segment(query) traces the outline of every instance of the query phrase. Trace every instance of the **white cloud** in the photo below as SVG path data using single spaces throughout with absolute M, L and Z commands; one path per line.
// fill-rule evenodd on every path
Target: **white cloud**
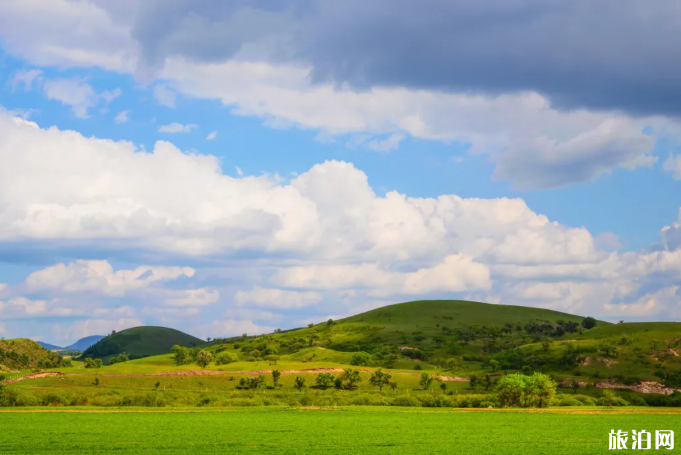
M 157 102 L 161 105 L 171 108 L 175 108 L 176 104 L 177 93 L 173 90 L 169 88 L 167 84 L 156 84 L 153 89 L 153 94 Z
M 119 112 L 114 119 L 115 123 L 118 124 L 127 123 L 129 120 L 129 112 L 128 110 L 124 110 Z
M 240 177 L 243 176 L 243 172 L 241 168 L 237 166 L 235 166 L 235 169 L 237 173 Z
M 663 166 L 664 170 L 670 172 L 675 180 L 681 180 L 681 155 L 676 155 L 670 154 L 668 158 L 665 162 Z
M 100 98 L 107 104 L 110 103 L 117 98 L 122 94 L 122 90 L 119 88 L 117 88 L 111 91 L 107 90 L 103 91 L 99 94 Z
M 30 291 L 51 290 L 56 290 L 67 293 L 90 291 L 96 291 L 103 294 L 122 296 L 128 292 L 147 288 L 156 282 L 174 280 L 183 276 L 192 277 L 195 273 L 194 269 L 187 267 L 160 267 L 142 266 L 132 270 L 121 270 L 114 272 L 113 267 L 106 261 L 78 260 L 67 264 L 59 264 L 31 273 L 26 280 L 26 286 Z
M 13 90 L 17 88 L 22 84 L 25 90 L 31 90 L 35 85 L 39 85 L 42 81 L 43 71 L 36 69 L 29 69 L 27 70 L 20 70 L 14 73 L 11 80 L 10 79 L 10 84 Z
M 168 297 L 165 301 L 167 305 L 179 307 L 186 307 L 212 305 L 218 302 L 220 296 L 217 290 L 205 288 L 197 289 L 174 291 L 168 291 Z
M 194 129 L 199 127 L 195 124 L 189 124 L 185 125 L 175 122 L 168 125 L 164 125 L 159 128 L 159 132 L 168 133 L 189 133 Z
M 206 140 L 212 140 L 216 139 L 218 134 L 217 131 L 212 131 L 207 135 Z
M 259 325 L 249 320 L 244 320 L 227 319 L 223 320 L 214 320 L 211 324 L 199 326 L 191 331 L 198 334 L 203 338 L 209 337 L 225 337 L 241 335 L 245 333 L 248 335 L 255 335 L 273 332 L 275 327 Z
M 58 325 L 56 329 L 58 339 L 63 340 L 75 340 L 94 335 L 107 335 L 113 330 L 119 331 L 138 326 L 144 325 L 142 321 L 134 318 L 121 318 L 117 319 L 91 319 L 79 321 L 62 330 Z
M 602 314 L 605 302 L 634 302 L 640 289 L 666 288 L 681 278 L 681 250 L 675 250 L 676 223 L 664 230 L 668 251 L 611 253 L 587 229 L 564 226 L 532 211 L 522 199 L 481 199 L 444 195 L 434 198 L 412 198 L 394 191 L 379 197 L 369 185 L 366 175 L 349 163 L 333 161 L 322 163 L 285 182 L 267 176 L 234 178 L 222 173 L 217 157 L 182 152 L 167 142 L 158 142 L 152 152 L 137 150 L 133 144 L 85 137 L 75 132 L 40 128 L 35 124 L 0 114 L 0 240 L 10 242 L 19 239 L 36 242 L 69 240 L 104 248 L 110 245 L 138 253 L 153 251 L 158 257 L 203 256 L 239 264 L 222 272 L 227 278 L 239 276 L 242 301 L 265 301 L 247 289 L 278 289 L 288 304 L 295 305 L 294 293 L 321 294 L 320 309 L 328 301 L 344 301 L 347 294 L 355 307 L 369 301 L 392 301 L 413 296 L 473 296 L 512 304 L 522 303 Z M 96 292 L 113 295 L 130 292 L 150 292 L 154 283 L 191 275 L 194 269 L 153 267 L 114 271 L 106 261 L 78 261 L 49 268 L 27 279 L 26 285 L 61 293 Z M 178 305 L 198 305 L 216 301 L 221 290 L 203 286 L 174 296 L 159 288 L 152 298 Z
M 0 312 L 5 313 L 21 314 L 31 316 L 42 315 L 48 311 L 49 302 L 42 300 L 33 300 L 23 297 L 16 297 L 4 302 L 0 302 Z
M 293 308 L 300 308 L 318 303 L 322 300 L 322 294 L 315 292 L 306 292 L 288 291 L 270 288 L 262 288 L 257 286 L 248 291 L 238 290 L 234 297 L 234 302 L 240 306 L 249 306 L 267 308 L 278 308 L 282 309 Z
M 72 108 L 74 115 L 80 118 L 89 118 L 89 109 L 97 105 L 99 101 L 98 95 L 92 87 L 81 79 L 75 78 L 69 79 L 61 79 L 47 80 L 44 84 L 44 91 L 49 100 L 56 100 Z

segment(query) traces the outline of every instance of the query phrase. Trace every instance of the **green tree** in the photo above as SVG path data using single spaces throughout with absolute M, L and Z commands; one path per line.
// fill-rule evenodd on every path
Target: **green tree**
M 295 379 L 294 383 L 294 387 L 299 391 L 301 391 L 305 386 L 306 378 L 298 376 Z
M 530 376 L 519 374 L 510 374 L 500 378 L 497 384 L 497 395 L 502 405 L 506 407 L 510 406 L 521 407 L 547 407 L 555 395 L 556 391 L 556 384 L 549 376 L 541 373 L 535 373 Z
M 452 371 L 458 368 L 459 367 L 459 363 L 457 359 L 455 358 L 449 358 L 446 362 L 446 368 L 451 371 Z
M 158 389 L 160 385 L 160 383 L 158 380 L 155 384 L 155 389 Z
M 370 366 L 372 359 L 371 355 L 365 352 L 356 352 L 351 356 L 350 364 L 356 366 Z
M 191 358 L 190 353 L 188 348 L 178 345 L 174 345 L 171 350 L 173 354 L 173 359 L 176 365 L 183 365 L 191 362 Z
M 316 379 L 316 386 L 320 389 L 325 390 L 331 387 L 334 383 L 335 377 L 329 373 L 319 373 Z
M 551 346 L 551 341 L 547 340 L 544 340 L 542 343 L 542 347 L 545 352 L 548 352 Z
M 492 372 L 495 372 L 499 370 L 500 365 L 498 361 L 494 359 L 493 359 L 489 361 L 489 365 Z
M 232 353 L 224 352 L 222 352 L 216 356 L 215 361 L 216 365 L 224 365 L 236 362 L 239 360 L 237 355 Z
M 354 390 L 357 384 L 362 381 L 362 379 L 359 370 L 345 369 L 342 376 L 344 385 L 347 390 Z
M 426 373 L 422 373 L 421 375 L 420 382 L 420 386 L 423 390 L 427 390 L 430 386 L 432 384 L 433 378 L 430 374 Z
M 327 322 L 327 326 L 329 326 L 329 327 L 335 324 L 335 321 L 332 319 L 328 319 Z
M 393 381 L 390 381 L 388 385 L 390 386 L 393 391 L 395 391 L 396 390 L 398 386 L 397 382 Z
M 273 370 L 271 374 L 272 374 L 272 376 L 274 388 L 277 388 L 278 386 L 279 380 L 281 376 L 281 372 L 278 370 Z
M 264 374 L 258 374 L 257 376 L 253 376 L 248 378 L 246 382 L 247 388 L 255 390 L 265 385 L 265 378 Z
M 472 390 L 475 390 L 477 386 L 478 382 L 478 378 L 477 375 L 470 375 L 469 380 L 469 385 Z
M 270 365 L 276 365 L 280 357 L 277 355 L 272 354 L 270 355 L 265 356 L 265 360 L 267 360 L 268 361 Z
M 586 329 L 590 329 L 596 326 L 597 325 L 597 321 L 595 318 L 591 317 L 587 317 L 582 320 L 581 325 Z
M 101 368 L 102 366 L 102 360 L 100 359 L 95 359 L 87 358 L 86 357 L 84 367 L 90 369 L 94 369 Z
M 378 387 L 381 392 L 383 387 L 389 384 L 392 377 L 392 375 L 388 373 L 384 373 L 380 368 L 374 372 L 370 378 L 369 383 L 374 386 Z
M 211 354 L 207 351 L 203 350 L 200 350 L 197 354 L 196 358 L 196 362 L 202 369 L 205 368 L 212 362 L 213 358 Z
M 334 387 L 339 390 L 343 388 L 343 378 L 340 376 L 337 377 L 336 376 L 333 382 Z
M 443 394 L 446 393 L 447 389 L 447 385 L 446 382 L 442 382 L 440 385 L 441 390 L 442 388 Z

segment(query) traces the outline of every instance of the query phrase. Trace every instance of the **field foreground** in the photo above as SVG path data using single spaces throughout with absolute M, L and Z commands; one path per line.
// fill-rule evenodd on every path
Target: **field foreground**
M 106 453 L 222 454 L 227 453 L 324 453 L 431 454 L 435 453 L 480 454 L 599 454 L 608 452 L 608 434 L 611 429 L 634 430 L 678 430 L 681 426 L 681 414 L 677 410 L 625 409 L 618 411 L 587 409 L 531 412 L 490 410 L 460 411 L 432 409 L 394 408 L 362 408 L 325 409 L 245 408 L 216 411 L 187 410 L 158 412 L 146 410 L 134 412 L 71 410 L 66 412 L 37 410 L 1 412 L 0 452 L 13 454 Z

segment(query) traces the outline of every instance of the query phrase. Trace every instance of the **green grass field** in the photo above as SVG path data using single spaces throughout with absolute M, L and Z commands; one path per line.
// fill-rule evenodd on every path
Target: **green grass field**
M 668 411 L 625 413 L 601 410 L 596 413 L 495 411 L 458 411 L 393 408 L 389 409 L 364 407 L 333 410 L 316 410 L 273 408 L 234 409 L 217 412 L 14 412 L 0 413 L 0 453 L 23 454 L 129 454 L 152 453 L 177 454 L 271 453 L 282 454 L 354 453 L 391 454 L 572 454 L 602 454 L 608 452 L 608 434 L 611 429 L 633 430 L 678 429 L 681 425 L 681 414 Z

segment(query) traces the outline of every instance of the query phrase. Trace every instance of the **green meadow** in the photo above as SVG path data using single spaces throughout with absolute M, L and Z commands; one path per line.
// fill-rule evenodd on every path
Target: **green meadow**
M 197 412 L 193 410 L 166 412 L 151 412 L 140 410 L 129 412 L 93 412 L 82 409 L 76 412 L 52 411 L 0 412 L 0 453 L 23 454 L 129 454 L 152 453 L 177 454 L 271 453 L 282 454 L 354 453 L 397 454 L 572 454 L 602 454 L 608 452 L 608 434 L 611 429 L 635 430 L 681 429 L 681 414 L 670 411 L 640 412 L 601 410 L 575 410 L 528 412 L 491 410 L 461 411 L 430 409 L 356 407 L 331 410 L 317 409 L 260 408 Z

